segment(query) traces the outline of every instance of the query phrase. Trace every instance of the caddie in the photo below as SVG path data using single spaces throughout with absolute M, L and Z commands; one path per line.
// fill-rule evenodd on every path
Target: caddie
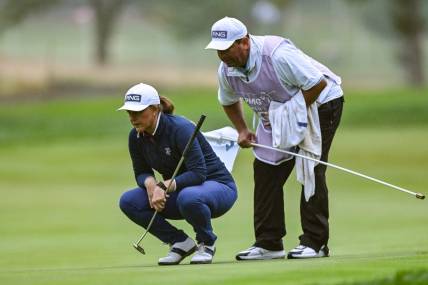
M 327 161 L 331 144 L 340 122 L 344 100 L 341 85 L 341 78 L 325 66 L 307 55 L 288 39 L 277 36 L 256 36 L 248 34 L 246 26 L 238 19 L 226 17 L 214 23 L 211 29 L 211 42 L 205 47 L 216 51 L 221 62 L 218 71 L 218 99 L 228 117 L 239 133 L 238 142 L 241 147 L 251 147 L 254 142 L 272 146 L 272 133 L 269 110 L 272 101 L 286 103 L 297 95 L 303 95 L 304 100 L 303 107 L 316 104 L 322 141 L 321 161 Z M 284 258 L 285 254 L 282 238 L 286 235 L 284 212 L 283 187 L 295 164 L 293 156 L 270 150 L 254 147 L 254 224 L 255 240 L 254 244 L 236 255 L 237 260 L 267 259 Z M 300 205 L 301 224 L 303 232 L 298 245 L 288 252 L 288 258 L 312 258 L 329 256 L 328 242 L 329 238 L 329 220 L 328 191 L 325 174 L 326 166 L 318 164 L 315 168 L 315 193 L 306 201 L 303 188 Z M 242 108 L 242 101 L 247 102 L 259 119 L 256 132 L 251 131 L 244 119 Z

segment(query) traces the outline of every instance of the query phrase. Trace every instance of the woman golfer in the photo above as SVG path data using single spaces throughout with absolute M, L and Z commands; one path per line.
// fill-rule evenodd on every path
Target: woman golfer
M 237 198 L 237 190 L 233 178 L 224 165 L 216 155 L 202 134 L 198 133 L 184 158 L 184 162 L 174 180 L 170 180 L 185 148 L 195 128 L 194 124 L 182 117 L 173 115 L 174 106 L 167 98 L 159 96 L 157 91 L 152 86 L 141 83 L 134 86 L 126 92 L 124 105 L 118 110 L 126 110 L 133 128 L 129 135 L 129 150 L 136 180 L 138 187 L 123 194 L 120 199 L 120 209 L 134 222 L 146 229 L 155 211 L 159 211 L 149 231 L 164 243 L 170 244 L 170 251 L 166 256 L 159 259 L 158 265 L 172 265 L 179 264 L 183 259 L 196 251 L 190 263 L 194 264 L 211 263 L 215 252 L 215 242 L 217 238 L 212 229 L 211 218 L 215 218 L 223 215 L 231 208 Z M 197 243 L 185 233 L 169 223 L 166 219 L 178 220 L 185 219 L 195 230 Z M 156 181 L 154 170 L 161 174 L 164 181 Z M 167 194 L 164 190 L 171 183 L 170 187 L 174 192 Z

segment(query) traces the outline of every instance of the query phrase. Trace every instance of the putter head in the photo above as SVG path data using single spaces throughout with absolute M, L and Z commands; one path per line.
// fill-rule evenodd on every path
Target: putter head
M 424 200 L 422 199 L 425 199 L 425 195 L 421 193 L 416 193 L 416 198 Z
M 145 250 L 139 245 L 134 243 L 133 246 L 134 248 L 140 252 L 140 253 L 145 254 Z

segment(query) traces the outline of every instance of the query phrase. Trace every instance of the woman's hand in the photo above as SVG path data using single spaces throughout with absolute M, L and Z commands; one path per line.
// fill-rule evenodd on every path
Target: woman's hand
M 158 186 L 157 185 L 154 189 L 151 201 L 151 204 L 156 211 L 161 212 L 165 207 L 166 199 L 168 196 L 164 190 Z
M 169 192 L 174 192 L 176 189 L 176 184 L 175 179 L 171 181 L 170 179 L 166 180 L 165 179 L 164 183 L 167 188 L 168 189 L 169 189 Z M 171 183 L 173 184 L 169 187 L 169 184 Z

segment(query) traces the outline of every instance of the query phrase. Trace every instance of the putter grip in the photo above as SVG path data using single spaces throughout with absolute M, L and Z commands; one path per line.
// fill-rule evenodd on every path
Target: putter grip
M 186 145 L 184 151 L 183 149 L 182 157 L 184 157 L 188 151 L 188 150 L 193 142 L 198 132 L 204 121 L 206 117 L 205 115 L 201 115 L 201 116 L 197 124 L 191 137 Z

